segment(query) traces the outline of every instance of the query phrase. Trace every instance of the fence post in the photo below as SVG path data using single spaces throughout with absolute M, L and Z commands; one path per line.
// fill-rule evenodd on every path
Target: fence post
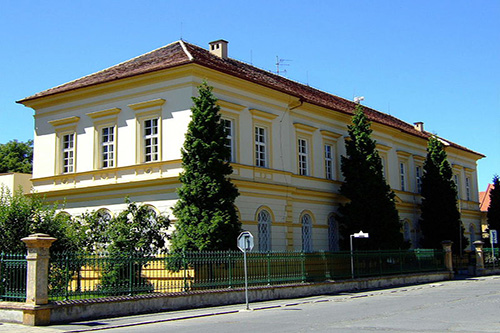
M 474 242 L 473 241 L 474 248 L 475 246 L 476 262 L 476 275 L 482 275 L 485 267 L 484 264 L 483 248 L 484 242 L 483 242 L 479 240 Z
M 444 252 L 444 258 L 445 266 L 450 275 L 450 279 L 453 278 L 454 273 L 453 272 L 453 263 L 451 245 L 452 247 L 453 242 L 449 240 L 446 240 L 441 242 Z
M 49 248 L 56 239 L 46 234 L 37 233 L 21 239 L 27 246 L 27 275 L 26 302 L 29 307 L 25 308 L 23 312 L 23 324 L 32 326 L 47 325 L 50 323 L 50 308 L 39 307 L 48 303 L 48 282 L 49 260 Z

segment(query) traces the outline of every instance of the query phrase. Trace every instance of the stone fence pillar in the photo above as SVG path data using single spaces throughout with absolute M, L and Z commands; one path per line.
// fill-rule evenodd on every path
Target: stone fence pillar
M 49 259 L 49 248 L 56 239 L 46 234 L 37 233 L 22 239 L 27 246 L 27 274 L 26 305 L 29 307 L 24 310 L 23 323 L 29 325 L 47 325 L 50 321 L 50 309 L 46 309 L 43 305 L 48 304 L 48 281 Z
M 453 242 L 449 240 L 446 240 L 441 243 L 445 254 L 444 258 L 445 266 L 450 275 L 450 279 L 453 278 L 454 273 L 453 270 L 453 264 L 452 251 L 451 247 L 453 243 Z
M 476 275 L 482 275 L 485 269 L 484 262 L 483 248 L 484 242 L 483 242 L 479 240 L 474 242 L 473 241 L 474 248 L 475 246 L 476 262 Z

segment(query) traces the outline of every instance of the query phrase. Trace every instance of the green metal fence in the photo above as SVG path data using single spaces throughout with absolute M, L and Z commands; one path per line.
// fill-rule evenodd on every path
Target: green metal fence
M 500 253 L 499 248 L 495 247 L 492 252 L 492 248 L 483 248 L 483 255 L 485 268 L 500 268 Z
M 26 255 L 24 254 L 0 253 L 0 301 L 13 301 L 24 302 L 26 298 L 26 292 L 27 266 Z
M 208 290 L 222 290 L 242 287 L 244 283 L 244 265 L 242 252 L 191 252 L 151 256 L 138 253 L 109 255 L 105 253 L 92 254 L 74 253 L 53 254 L 50 262 L 49 285 L 49 296 L 51 300 L 83 299 L 110 296 L 158 293 L 187 293 Z M 285 284 L 347 279 L 353 277 L 372 277 L 416 272 L 437 271 L 444 270 L 444 252 L 436 250 L 399 251 L 356 251 L 352 254 L 348 252 L 320 253 L 285 252 L 281 253 L 247 253 L 249 286 L 281 285 Z

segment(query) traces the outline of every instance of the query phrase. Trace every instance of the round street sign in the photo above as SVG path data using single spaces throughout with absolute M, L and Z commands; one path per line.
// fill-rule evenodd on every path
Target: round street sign
M 254 239 L 252 234 L 248 231 L 241 232 L 237 239 L 237 245 L 239 249 L 243 252 L 248 252 L 252 250 L 254 246 Z

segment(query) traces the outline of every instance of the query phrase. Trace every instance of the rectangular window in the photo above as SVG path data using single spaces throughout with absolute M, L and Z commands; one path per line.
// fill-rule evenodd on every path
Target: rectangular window
M 466 198 L 469 202 L 471 200 L 471 196 L 470 193 L 471 195 L 470 186 L 470 178 L 468 177 L 465 178 L 466 192 Z
M 422 183 L 422 168 L 419 166 L 417 166 L 416 169 L 416 187 L 417 193 L 421 193 L 422 187 L 421 189 Z
M 459 177 L 456 173 L 454 176 L 454 180 L 457 190 L 457 196 L 459 200 L 461 196 L 460 197 L 460 192 Z
M 328 144 L 325 144 L 324 148 L 325 168 L 325 175 L 326 179 L 333 179 L 333 159 L 332 146 Z
M 159 160 L 159 140 L 158 121 L 158 117 L 153 119 L 149 119 L 144 121 L 144 157 L 145 162 L 151 162 Z
M 267 149 L 266 140 L 267 142 L 266 133 L 266 129 L 262 127 L 255 127 L 255 165 L 259 167 L 267 167 Z
M 228 119 L 223 119 L 223 121 L 226 133 L 226 141 L 225 145 L 227 146 L 230 151 L 230 162 L 234 162 L 235 161 L 234 154 L 234 134 L 233 121 Z
M 382 168 L 382 174 L 385 179 L 387 179 L 386 169 L 386 165 L 385 158 L 382 156 L 380 156 L 380 160 Z
M 400 163 L 400 180 L 401 190 L 404 191 L 406 190 L 406 186 L 405 171 L 405 165 L 404 163 Z
M 307 140 L 303 139 L 298 139 L 298 154 L 299 170 L 299 174 L 302 175 L 309 175 L 308 156 Z
M 101 148 L 102 168 L 114 167 L 115 149 L 115 139 L 114 126 L 109 127 L 105 127 L 101 129 Z
M 62 169 L 63 173 L 69 173 L 74 172 L 74 133 L 70 133 L 72 134 L 67 134 L 62 136 Z

